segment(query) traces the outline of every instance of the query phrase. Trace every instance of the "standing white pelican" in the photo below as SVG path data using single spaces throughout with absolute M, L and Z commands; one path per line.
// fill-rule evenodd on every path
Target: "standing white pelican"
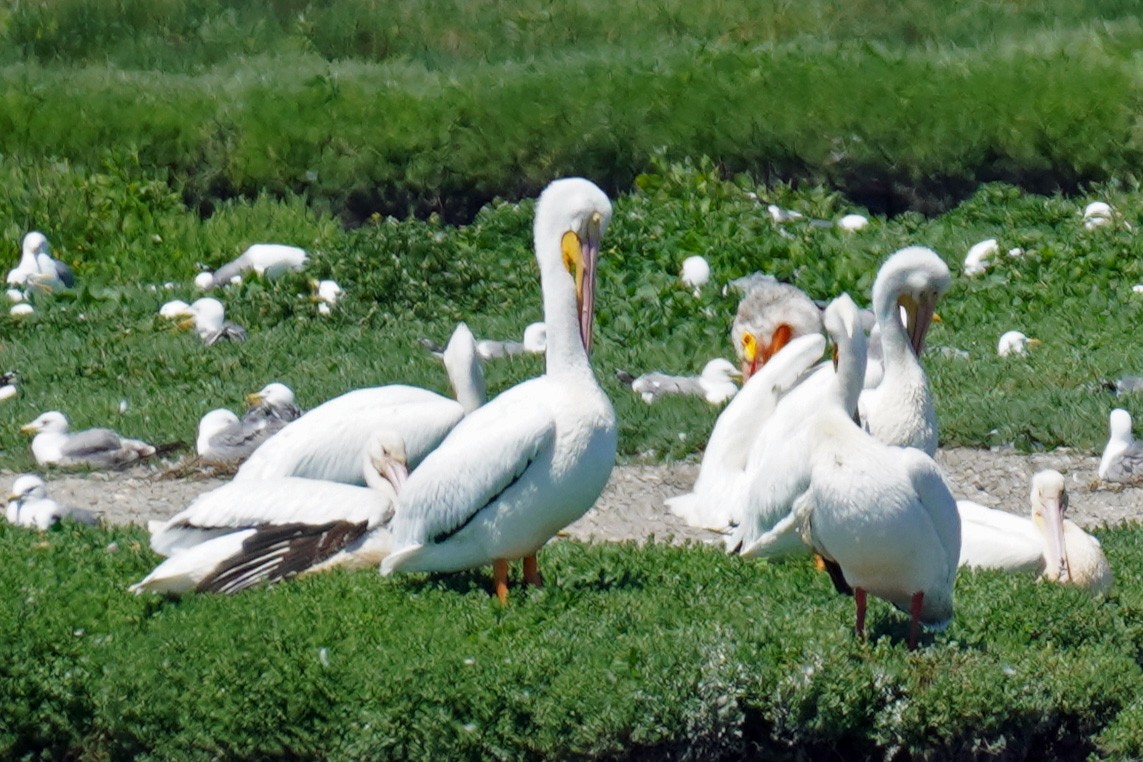
M 752 276 L 746 283 L 746 292 L 739 304 L 731 330 L 731 341 L 741 365 L 743 377 L 747 379 L 771 358 L 778 350 L 792 339 L 807 334 L 822 332 L 821 311 L 807 295 L 795 286 L 782 283 L 768 276 Z
M 404 441 L 409 469 L 416 468 L 427 453 L 434 449 L 463 416 L 480 405 L 484 398 L 484 383 L 471 332 L 461 323 L 442 356 L 457 400 L 423 388 L 397 384 L 354 390 L 327 401 L 288 424 L 262 444 L 237 472 L 235 479 L 265 480 L 288 476 L 306 477 L 360 485 L 365 483 L 361 468 L 361 453 L 370 435 L 380 429 L 391 430 Z
M 1045 579 L 1084 588 L 1093 593 L 1106 593 L 1113 585 L 1113 574 L 1098 540 L 1064 517 L 1069 503 L 1063 476 L 1056 470 L 1043 470 L 1032 477 L 1030 519 L 963 500 L 957 502 L 962 528 L 960 566 L 1016 572 L 1032 572 Z
M 18 475 L 12 486 L 8 499 L 6 514 L 7 521 L 13 525 L 36 528 L 42 531 L 48 530 L 65 518 L 70 518 L 81 523 L 92 525 L 99 524 L 99 516 L 89 510 L 72 507 L 62 507 L 48 496 L 45 483 L 40 477 L 30 474 Z
M 1098 471 L 1099 478 L 1106 481 L 1129 484 L 1143 481 L 1143 445 L 1136 441 L 1132 433 L 1133 422 L 1130 414 L 1126 409 L 1118 408 L 1111 411 L 1109 418 L 1110 437 L 1103 451 Z
M 538 200 L 534 230 L 535 250 L 540 272 L 547 337 L 546 374 L 511 388 L 465 418 L 412 473 L 402 493 L 399 510 L 393 522 L 394 552 L 381 563 L 382 574 L 398 571 L 456 571 L 492 563 L 497 597 L 506 602 L 508 561 L 523 557 L 525 582 L 541 584 L 535 553 L 558 531 L 584 514 L 597 500 L 615 463 L 617 427 L 614 409 L 595 378 L 589 358 L 594 313 L 595 277 L 600 242 L 613 213 L 608 198 L 597 186 L 579 177 L 552 182 Z
M 656 372 L 646 373 L 634 378 L 622 371 L 617 371 L 617 377 L 641 396 L 644 402 L 650 404 L 660 397 L 670 395 L 685 395 L 702 397 L 712 405 L 720 405 L 734 396 L 739 391 L 734 379 L 741 379 L 741 373 L 730 361 L 720 358 L 715 358 L 706 363 L 700 375 L 696 376 L 677 376 Z
M 855 304 L 845 295 L 833 301 L 825 313 L 825 327 L 837 347 L 838 368 L 815 414 L 805 420 L 802 443 L 788 442 L 786 453 L 775 452 L 763 472 L 766 477 L 753 483 L 741 554 L 746 557 L 767 554 L 768 548 L 783 542 L 783 535 L 796 533 L 827 560 L 836 563 L 846 583 L 853 588 L 857 607 L 856 630 L 863 635 L 867 592 L 887 600 L 911 614 L 909 646 L 915 648 L 918 623 L 941 627 L 951 619 L 953 586 L 960 550 L 960 526 L 955 501 L 934 460 L 918 449 L 886 446 L 856 425 L 851 417 L 862 387 L 866 349 Z M 788 514 L 776 524 L 758 526 L 758 519 L 778 509 Z
M 237 258 L 215 271 L 212 277 L 213 285 L 218 286 L 226 285 L 250 271 L 267 278 L 276 278 L 288 271 L 302 269 L 308 261 L 307 251 L 299 247 L 281 244 L 258 243 L 250 246 Z
M 58 411 L 47 411 L 20 428 L 21 433 L 34 435 L 32 442 L 32 451 L 38 465 L 75 466 L 86 466 L 94 468 L 117 468 L 155 454 L 157 448 L 145 442 L 121 437 L 115 432 L 106 428 L 98 428 L 69 433 L 69 423 L 65 415 Z
M 362 468 L 369 486 L 365 487 L 292 477 L 271 480 L 232 482 L 198 497 L 190 506 L 166 522 L 151 522 L 151 549 L 169 558 L 129 590 L 138 593 L 145 591 L 178 594 L 190 591 L 232 593 L 262 582 L 274 582 L 290 576 L 336 568 L 374 568 L 389 551 L 391 540 L 388 527 L 395 509 L 397 494 L 407 475 L 403 443 L 393 432 L 381 430 L 371 436 L 364 451 Z
M 883 370 L 882 378 L 876 386 L 862 392 L 859 403 L 859 416 L 866 430 L 885 444 L 916 447 L 933 456 L 938 445 L 938 429 L 931 388 L 919 359 L 936 304 L 952 282 L 949 268 L 934 251 L 924 247 L 912 246 L 897 251 L 887 259 L 880 269 L 873 288 L 872 305 L 879 329 Z M 901 320 L 902 307 L 907 316 L 908 330 Z

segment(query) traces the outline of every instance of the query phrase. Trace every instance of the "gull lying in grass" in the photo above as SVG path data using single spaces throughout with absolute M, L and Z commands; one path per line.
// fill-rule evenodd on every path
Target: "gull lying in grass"
M 288 271 L 302 269 L 308 261 L 307 251 L 299 247 L 281 244 L 260 243 L 251 245 L 237 258 L 215 271 L 212 276 L 213 286 L 220 286 L 229 284 L 241 279 L 244 274 L 252 271 L 258 275 L 268 278 L 276 278 Z
M 19 264 L 7 274 L 7 284 L 21 286 L 31 290 L 49 291 L 72 287 L 74 283 L 74 275 L 69 267 L 64 263 L 51 257 L 48 241 L 44 235 L 36 230 L 25 235 L 22 244 L 22 255 Z
M 848 214 L 839 219 L 836 226 L 842 230 L 848 232 L 858 232 L 868 226 L 869 222 L 868 218 L 860 214 Z
M 680 278 L 684 285 L 693 290 L 693 294 L 697 297 L 701 294 L 701 290 L 709 281 L 711 272 L 709 264 L 704 257 L 696 255 L 685 258 L 683 263 Z
M 123 438 L 111 429 L 98 428 L 69 433 L 69 424 L 65 415 L 58 411 L 50 411 L 42 414 L 19 430 L 23 433 L 34 435 L 31 446 L 36 462 L 41 466 L 85 466 L 95 468 L 115 468 L 124 466 L 146 457 L 156 454 L 156 447 L 140 440 Z
M 6 512 L 7 521 L 14 525 L 36 528 L 43 531 L 51 528 L 65 518 L 69 518 L 84 524 L 95 525 L 101 522 L 98 514 L 85 509 L 70 507 L 62 507 L 48 496 L 45 483 L 40 477 L 30 474 L 18 475 L 8 496 Z
M 1055 469 L 1037 472 L 1032 478 L 1030 519 L 1004 511 L 988 508 L 970 501 L 956 501 L 963 529 L 959 566 L 1015 572 L 1032 572 L 1047 580 L 1081 587 L 1093 593 L 1105 593 L 1113 585 L 1113 574 L 1098 540 L 1065 517 L 1068 501 L 1064 477 Z
M 158 313 L 160 317 L 170 320 L 176 320 L 180 318 L 193 318 L 195 313 L 193 311 L 190 304 L 181 300 L 172 300 L 163 304 L 160 308 Z
M 246 341 L 247 335 L 245 329 L 237 324 L 230 321 L 225 320 L 225 309 L 222 303 L 217 299 L 209 297 L 197 299 L 189 306 L 190 316 L 178 324 L 183 328 L 193 328 L 206 346 L 211 346 L 223 339 L 236 342 Z
M 1103 451 L 1098 471 L 1099 478 L 1105 481 L 1128 484 L 1143 482 L 1143 447 L 1132 435 L 1132 417 L 1128 411 L 1120 407 L 1111 411 L 1109 418 L 1109 439 Z
M 1083 224 L 1085 229 L 1090 230 L 1109 224 L 1113 221 L 1113 211 L 1111 206 L 1105 202 L 1101 201 L 1095 201 L 1088 204 L 1085 208 L 1083 214 Z
M 0 402 L 6 401 L 15 397 L 18 393 L 18 389 L 19 377 L 17 371 L 8 371 L 0 376 Z
M 1003 333 L 998 342 L 997 350 L 998 356 L 1005 357 L 1015 355 L 1024 355 L 1029 347 L 1038 345 L 1043 342 L 1038 339 L 1028 337 L 1018 330 L 1011 330 Z
M 390 550 L 391 538 L 388 527 L 395 511 L 397 494 L 408 475 L 403 441 L 393 432 L 382 430 L 371 435 L 364 448 L 362 469 L 368 487 L 292 477 L 265 480 L 234 481 L 196 498 L 187 508 L 166 522 L 151 522 L 151 545 L 154 551 L 169 558 L 129 590 L 179 594 L 191 591 L 233 593 L 254 585 L 334 568 L 375 568 Z
M 475 341 L 475 350 L 479 359 L 484 361 L 519 355 L 524 353 L 535 354 L 543 354 L 546 350 L 546 325 L 541 321 L 528 324 L 523 333 L 523 341 L 483 339 Z M 442 357 L 445 351 L 444 347 L 426 338 L 421 338 L 418 342 L 437 357 Z
M 969 250 L 964 260 L 964 274 L 971 276 L 982 273 L 988 268 L 990 261 L 999 251 L 999 245 L 997 239 L 987 239 L 973 245 Z
M 296 405 L 293 391 L 283 384 L 275 382 L 246 397 L 249 407 L 242 419 L 229 409 L 222 408 L 209 411 L 200 419 L 196 443 L 196 451 L 200 461 L 211 464 L 234 464 L 245 460 L 266 440 L 290 422 L 301 416 L 301 412 Z
M 720 358 L 708 361 L 699 376 L 675 376 L 657 372 L 646 373 L 636 378 L 622 370 L 616 371 L 618 379 L 632 388 L 649 405 L 662 396 L 673 395 L 700 396 L 713 405 L 719 405 L 730 399 L 737 393 L 738 389 L 734 379 L 740 379 L 743 375 L 730 361 Z

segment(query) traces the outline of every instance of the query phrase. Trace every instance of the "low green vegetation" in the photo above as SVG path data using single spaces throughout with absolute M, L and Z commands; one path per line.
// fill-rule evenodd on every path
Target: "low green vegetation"
M 90 529 L 69 524 L 47 535 L 0 525 L 5 584 L 0 585 L 0 686 L 0 754 L 6 758 L 141 759 L 180 759 L 577 758 L 884 758 L 940 759 L 1127 758 L 1143 754 L 1140 592 L 1143 569 L 1143 531 L 1137 525 L 1100 534 L 1117 575 L 1117 591 L 1104 600 L 1067 588 L 996 573 L 964 573 L 957 579 L 957 614 L 947 631 L 928 635 L 917 653 L 905 651 L 906 617 L 878 600 L 871 602 L 868 643 L 853 637 L 853 601 L 837 594 L 807 560 L 775 565 L 743 561 L 707 547 L 553 544 L 542 554 L 548 585 L 542 590 L 515 588 L 507 608 L 488 595 L 487 573 L 379 578 L 374 571 L 329 574 L 227 597 L 190 596 L 177 602 L 127 595 L 124 588 L 148 570 L 154 561 L 141 528 Z

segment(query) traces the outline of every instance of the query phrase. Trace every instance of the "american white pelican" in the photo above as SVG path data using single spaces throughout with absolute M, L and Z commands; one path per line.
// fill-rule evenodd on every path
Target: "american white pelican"
M 768 276 L 750 278 L 746 285 L 748 290 L 740 301 L 731 330 L 731 340 L 741 365 L 744 379 L 748 378 L 770 359 L 785 343 L 798 336 L 821 332 L 821 311 L 807 295 L 795 286 L 782 283 Z
M 867 227 L 869 223 L 868 218 L 860 214 L 847 214 L 838 221 L 837 226 L 840 229 L 847 232 L 857 232 Z
M 1089 230 L 1109 224 L 1113 221 L 1113 211 L 1111 206 L 1105 202 L 1101 201 L 1095 201 L 1088 204 L 1085 208 L 1083 214 L 1083 222 L 1084 228 Z
M 988 268 L 990 261 L 999 251 L 999 245 L 997 239 L 986 239 L 975 244 L 970 248 L 964 260 L 964 274 L 972 276 L 982 273 Z
M 245 341 L 247 337 L 245 329 L 230 321 L 225 320 L 225 308 L 217 298 L 205 297 L 197 300 L 189 306 L 190 317 L 180 323 L 180 327 L 187 328 L 193 328 L 206 346 L 210 346 L 223 339 L 238 342 Z
M 19 376 L 17 372 L 13 371 L 8 371 L 0 376 L 0 402 L 6 401 L 15 397 L 18 393 Z
M 534 554 L 558 531 L 584 514 L 597 500 L 614 465 L 617 443 L 617 423 L 612 405 L 595 378 L 589 358 L 594 313 L 595 277 L 600 242 L 612 215 L 610 200 L 597 186 L 579 177 L 554 181 L 539 197 L 534 228 L 535 252 L 539 265 L 548 342 L 545 375 L 516 385 L 466 417 L 412 473 L 401 494 L 400 508 L 393 522 L 394 550 L 381 564 L 383 575 L 396 571 L 456 571 L 492 563 L 497 597 L 506 602 L 508 561 L 523 557 L 525 582 L 541 583 Z
M 169 558 L 129 590 L 137 593 L 148 591 L 178 595 L 187 591 L 233 593 L 256 584 L 334 568 L 374 568 L 389 551 L 391 542 L 388 526 L 396 506 L 396 496 L 407 475 L 402 441 L 393 432 L 382 430 L 371 435 L 364 450 L 362 469 L 369 487 L 291 477 L 263 481 L 234 481 L 196 498 L 186 509 L 165 522 L 151 522 L 151 549 Z
M 268 278 L 276 278 L 288 271 L 302 269 L 308 261 L 307 252 L 302 248 L 280 244 L 259 243 L 251 245 L 237 258 L 215 271 L 212 277 L 213 285 L 220 286 L 229 284 L 246 273 L 252 271 L 258 275 Z
M 1029 347 L 1038 345 L 1043 342 L 1038 339 L 1030 338 L 1021 332 L 1016 330 L 1011 330 L 1003 333 L 998 342 L 997 351 L 998 355 L 1002 357 L 1014 355 L 1024 355 Z
M 934 251 L 925 247 L 910 246 L 892 254 L 880 268 L 873 288 L 872 305 L 879 329 L 883 371 L 881 380 L 877 385 L 862 392 L 859 403 L 859 416 L 866 430 L 885 444 L 916 447 L 931 455 L 935 453 L 938 442 L 937 420 L 930 385 L 919 359 L 936 304 L 952 282 L 949 268 Z M 907 314 L 908 328 L 901 321 L 901 309 Z
M 867 592 L 885 599 L 911 614 L 909 646 L 915 648 L 918 622 L 941 628 L 951 619 L 953 586 L 960 549 L 960 525 L 954 499 L 934 460 L 918 449 L 886 446 L 863 430 L 851 418 L 861 391 L 865 360 L 865 337 L 858 325 L 858 307 L 844 294 L 827 307 L 824 324 L 837 349 L 838 368 L 815 413 L 805 420 L 801 442 L 788 442 L 786 453 L 775 452 L 752 485 L 741 554 L 745 556 L 768 555 L 771 549 L 788 541 L 783 537 L 796 534 L 827 560 L 836 563 L 845 582 L 853 588 L 857 607 L 857 632 L 863 634 Z M 775 510 L 786 513 L 778 523 L 759 526 L 759 518 Z
M 92 525 L 99 524 L 99 515 L 87 510 L 73 507 L 62 507 L 48 496 L 45 484 L 40 477 L 29 474 L 22 474 L 15 479 L 8 497 L 6 512 L 7 521 L 14 525 L 36 528 L 42 531 L 47 530 L 65 518 L 70 518 L 81 523 Z
M 18 266 L 7 274 L 7 283 L 11 285 L 23 286 L 29 289 L 47 291 L 69 288 L 74 285 L 74 276 L 71 270 L 66 264 L 51 257 L 48 241 L 44 235 L 36 230 L 25 235 L 22 244 L 22 255 Z
M 670 511 L 691 525 L 724 532 L 740 520 L 739 509 L 744 498 L 742 492 L 746 488 L 748 457 L 752 443 L 759 430 L 773 413 L 779 402 L 821 358 L 827 341 L 821 333 L 811 333 L 792 340 L 781 349 L 756 373 L 744 382 L 743 386 L 719 416 L 708 440 L 699 473 L 691 492 L 665 500 Z
M 272 479 L 289 475 L 354 484 L 365 484 L 361 468 L 361 453 L 371 433 L 383 429 L 391 431 L 403 440 L 410 469 L 415 468 L 465 414 L 480 405 L 484 398 L 484 383 L 471 332 L 462 323 L 454 333 L 448 347 L 442 354 L 456 400 L 426 389 L 398 384 L 354 390 L 326 402 L 291 422 L 264 442 L 237 472 L 235 479 Z
M 660 397 L 670 395 L 686 395 L 703 397 L 709 404 L 720 405 L 734 396 L 739 391 L 734 379 L 741 378 L 741 373 L 730 361 L 720 358 L 716 358 L 707 362 L 699 376 L 677 376 L 656 372 L 647 373 L 633 378 L 629 374 L 621 375 L 620 380 L 628 384 L 648 405 Z
M 1121 483 L 1134 483 L 1143 482 L 1143 445 L 1136 441 L 1132 433 L 1133 422 L 1130 414 L 1126 409 L 1118 408 L 1111 411 L 1109 418 L 1109 439 L 1103 451 L 1098 471 L 1099 478 L 1106 481 Z
M 1065 517 L 1068 501 L 1064 477 L 1056 470 L 1044 470 L 1033 475 L 1031 493 L 1031 519 L 979 505 L 970 501 L 957 501 L 962 527 L 960 566 L 1005 571 L 1034 573 L 1045 579 L 1084 588 L 1094 593 L 1106 593 L 1113 585 L 1113 574 L 1098 540 Z
M 701 294 L 701 290 L 709 281 L 711 272 L 709 263 L 703 256 L 693 255 L 683 261 L 680 277 L 683 284 L 692 290 L 696 297 Z
M 155 447 L 143 441 L 124 438 L 108 428 L 98 428 L 70 433 L 68 420 L 62 412 L 50 411 L 41 414 L 36 419 L 20 428 L 22 433 L 35 435 L 32 441 L 33 454 L 38 465 L 87 466 L 94 468 L 113 468 L 123 466 L 156 453 Z

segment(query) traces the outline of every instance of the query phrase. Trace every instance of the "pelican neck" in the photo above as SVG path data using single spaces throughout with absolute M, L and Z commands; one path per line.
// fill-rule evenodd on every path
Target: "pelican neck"
M 547 328 L 546 371 L 548 375 L 583 374 L 593 375 L 590 363 L 581 335 L 579 312 L 574 280 L 571 275 L 562 265 L 562 258 L 557 251 L 555 256 L 539 257 L 544 316 Z

